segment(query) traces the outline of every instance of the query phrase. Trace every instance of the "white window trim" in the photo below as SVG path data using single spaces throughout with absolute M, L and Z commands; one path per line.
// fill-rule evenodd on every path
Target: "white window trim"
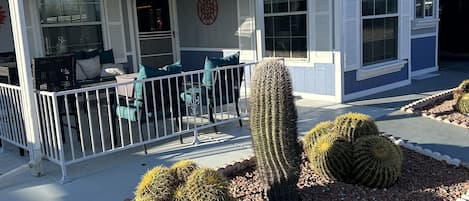
M 360 16 L 360 51 L 360 68 L 358 68 L 357 74 L 357 81 L 361 80 L 365 80 L 358 77 L 359 73 L 358 72 L 362 69 L 364 71 L 372 72 L 371 71 L 370 69 L 375 68 L 377 72 L 373 73 L 371 73 L 371 75 L 375 74 L 375 76 L 369 77 L 365 79 L 367 79 L 378 76 L 386 74 L 391 72 L 384 73 L 387 71 L 382 69 L 381 67 L 386 67 L 390 65 L 388 64 L 395 63 L 399 63 L 403 61 L 399 61 L 400 53 L 400 45 L 399 41 L 401 40 L 401 37 L 399 33 L 400 28 L 400 22 L 399 24 L 400 18 L 400 1 L 398 0 L 397 3 L 397 12 L 395 13 L 390 14 L 374 15 L 363 16 L 362 6 L 361 5 L 359 10 Z M 369 19 L 388 18 L 390 17 L 397 17 L 398 19 L 397 42 L 397 59 L 392 60 L 390 61 L 386 61 L 374 64 L 366 65 L 364 65 L 363 60 L 363 20 Z M 380 74 L 382 73 L 379 71 L 383 71 L 384 74 Z M 360 0 L 360 6 L 362 2 Z
M 311 36 L 312 36 L 309 29 L 310 25 L 310 14 L 311 16 L 310 5 L 312 4 L 311 0 L 306 0 L 307 5 L 306 7 L 306 11 L 281 12 L 279 13 L 264 13 L 264 9 L 262 9 L 262 17 L 264 22 L 265 18 L 266 17 L 281 16 L 302 15 L 306 15 L 306 57 L 304 58 L 294 58 L 286 57 L 284 58 L 282 57 L 287 65 L 293 65 L 300 66 L 308 64 L 311 62 L 311 51 L 310 40 L 312 40 Z M 263 39 L 262 43 L 265 44 L 266 37 L 265 33 L 265 23 L 263 24 L 262 39 Z M 263 46 L 264 52 L 263 59 L 269 59 L 274 57 L 267 57 L 265 51 L 266 53 L 266 49 L 264 44 Z
M 439 11 L 435 8 L 437 7 L 436 0 L 433 0 L 433 11 L 432 16 L 425 16 L 425 11 L 424 7 L 422 8 L 424 13 L 424 17 L 421 17 L 417 18 L 416 13 L 416 0 L 414 0 L 414 12 L 413 17 L 414 19 L 412 23 L 412 30 L 422 29 L 435 27 L 439 22 L 440 21 L 437 17 L 437 13 L 435 12 Z
M 44 54 L 47 52 L 44 41 L 44 28 L 59 27 L 83 26 L 92 25 L 99 25 L 101 26 L 102 44 L 104 49 L 108 49 L 107 38 L 105 33 L 106 31 L 105 27 L 105 23 L 104 21 L 106 16 L 105 15 L 104 5 L 103 0 L 99 0 L 100 12 L 100 21 L 91 22 L 71 23 L 64 23 L 46 24 L 42 24 L 39 18 L 40 18 L 40 5 L 37 5 L 38 15 L 38 19 L 41 36 L 40 36 L 42 43 L 42 49 Z
M 393 61 L 382 63 L 375 64 L 364 67 L 361 68 L 357 70 L 356 79 L 358 81 L 364 80 L 384 75 L 401 71 L 405 66 L 408 62 L 406 60 L 402 61 Z

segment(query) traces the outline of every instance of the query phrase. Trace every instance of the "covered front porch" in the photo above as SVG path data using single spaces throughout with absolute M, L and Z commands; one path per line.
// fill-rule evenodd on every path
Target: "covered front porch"
M 34 174 L 39 175 L 45 173 L 40 162 L 44 159 L 61 166 L 62 182 L 68 181 L 67 166 L 113 153 L 141 147 L 147 152 L 148 144 L 180 138 L 180 144 L 199 144 L 199 132 L 216 131 L 218 127 L 235 121 L 240 127 L 248 112 L 249 82 L 257 59 L 252 49 L 254 40 L 254 12 L 240 12 L 239 8 L 253 10 L 254 1 L 245 0 L 235 1 L 235 10 L 231 1 L 199 1 L 199 5 L 172 0 L 164 1 L 112 1 L 108 0 L 82 1 L 44 1 L 8 1 L 15 46 L 16 64 L 19 87 L 12 83 L 0 84 L 1 134 L 2 147 L 13 145 L 27 151 Z M 112 50 L 112 65 L 120 65 L 126 73 L 110 80 L 96 79 L 91 83 L 76 85 L 79 81 L 75 62 L 83 68 L 81 61 L 93 58 L 78 58 L 82 53 L 89 54 L 95 49 L 104 54 L 105 50 Z M 206 58 L 211 58 L 219 63 L 207 69 Z M 183 140 L 188 135 L 193 136 L 192 140 Z M 85 75 L 90 72 L 82 69 Z M 72 8 L 66 7 L 71 2 Z

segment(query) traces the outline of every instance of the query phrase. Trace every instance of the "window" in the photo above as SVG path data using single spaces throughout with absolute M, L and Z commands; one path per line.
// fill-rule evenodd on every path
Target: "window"
M 100 0 L 40 0 L 40 19 L 43 35 L 46 55 L 64 54 L 79 50 L 98 49 L 103 49 L 103 44 L 101 14 L 101 4 Z
M 307 5 L 306 0 L 264 0 L 265 40 L 266 56 L 271 57 L 300 58 L 307 58 Z
M 388 61 L 396 60 L 398 56 L 398 17 L 397 0 L 362 0 L 362 56 L 363 66 L 365 66 Z
M 426 18 L 432 18 L 434 14 L 433 15 L 434 11 L 434 0 L 415 0 L 416 5 L 416 9 L 415 16 L 417 19 Z

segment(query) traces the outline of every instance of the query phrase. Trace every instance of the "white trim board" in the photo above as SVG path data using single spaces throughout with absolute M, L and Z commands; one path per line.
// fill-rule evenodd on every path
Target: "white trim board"
M 412 72 L 411 78 L 412 77 L 413 79 L 413 77 L 422 75 L 435 72 L 439 71 L 439 66 L 435 66 L 435 67 L 428 68 Z
M 401 71 L 406 65 L 409 62 L 405 61 L 398 61 L 396 62 L 384 63 L 377 65 L 379 66 L 374 66 L 364 67 L 357 70 L 356 76 L 356 80 L 359 81 L 369 79 L 371 78 L 380 76 L 397 72 Z
M 436 37 L 437 35 L 437 33 L 435 32 L 431 33 L 419 34 L 413 35 L 412 34 L 411 39 L 417 39 L 421 38 Z
M 215 52 L 232 51 L 239 51 L 239 48 L 212 48 L 196 47 L 180 47 L 180 51 L 200 51 Z
M 402 81 L 386 85 L 362 91 L 350 94 L 344 95 L 343 102 L 344 102 L 356 99 L 370 95 L 376 94 L 382 92 L 398 88 L 412 84 L 411 83 L 411 81 L 406 79 Z

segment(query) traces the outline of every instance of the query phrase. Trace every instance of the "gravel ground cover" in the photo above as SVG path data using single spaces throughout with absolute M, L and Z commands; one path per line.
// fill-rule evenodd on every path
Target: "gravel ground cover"
M 447 100 L 437 104 L 432 105 L 425 107 L 422 111 L 422 113 L 426 113 L 431 116 L 439 117 L 451 122 L 455 122 L 459 124 L 464 125 L 469 128 L 469 116 L 459 113 L 454 110 L 454 106 L 456 105 L 456 100 L 452 99 L 453 100 Z
M 331 200 L 350 200 L 371 201 L 375 200 L 386 201 L 407 200 L 418 201 L 422 200 L 427 201 L 452 201 L 461 197 L 469 188 L 469 170 L 461 167 L 450 166 L 443 162 L 438 161 L 431 158 L 406 149 L 402 149 L 405 157 L 403 165 L 402 175 L 398 182 L 393 187 L 386 189 L 373 189 L 357 185 L 331 181 L 326 180 L 313 173 L 305 156 L 303 156 L 303 161 L 300 178 L 298 185 L 298 190 L 303 201 L 316 200 L 326 201 Z M 230 193 L 238 200 L 246 201 L 251 200 L 263 200 L 262 195 L 263 191 L 261 181 L 255 168 L 249 168 L 234 175 L 230 175 Z

